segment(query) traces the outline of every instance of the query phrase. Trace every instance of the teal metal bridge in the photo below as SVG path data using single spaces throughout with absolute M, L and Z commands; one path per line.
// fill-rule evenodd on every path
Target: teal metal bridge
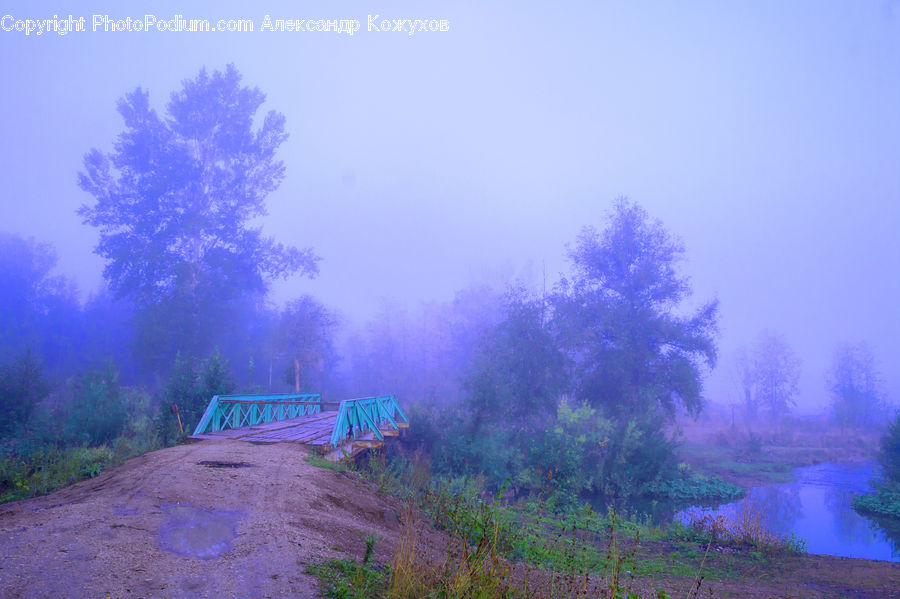
M 323 402 L 320 394 L 298 394 L 213 396 L 190 439 L 216 439 L 229 438 L 258 443 L 295 442 L 312 446 L 337 458 L 382 445 L 387 437 L 399 435 L 401 430 L 409 427 L 409 421 L 393 395 L 343 400 L 339 403 Z

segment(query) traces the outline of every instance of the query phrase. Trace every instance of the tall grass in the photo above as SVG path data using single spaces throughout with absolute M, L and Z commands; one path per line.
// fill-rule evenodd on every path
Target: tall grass
M 376 454 L 352 469 L 378 489 L 405 501 L 400 534 L 391 562 L 384 567 L 390 573 L 383 588 L 369 597 L 410 598 L 502 599 L 523 597 L 637 599 L 670 597 L 662 587 L 648 594 L 646 578 L 637 582 L 633 572 L 645 577 L 659 574 L 681 578 L 683 598 L 707 596 L 706 578 L 728 577 L 731 567 L 725 569 L 713 548 L 721 544 L 752 549 L 728 554 L 739 561 L 750 558 L 759 550 L 771 555 L 781 551 L 803 550 L 802 542 L 792 537 L 781 537 L 769 531 L 762 507 L 747 501 L 733 515 L 713 516 L 694 512 L 690 521 L 663 527 L 652 525 L 647 518 L 623 518 L 613 509 L 602 515 L 585 506 L 558 514 L 540 501 L 503 505 L 503 490 L 491 497 L 485 493 L 483 478 L 432 478 L 427 458 L 419 456 L 388 461 L 383 454 Z M 446 541 L 444 549 L 435 546 L 430 527 L 443 531 Z M 685 556 L 671 549 L 671 556 L 659 552 L 661 545 L 676 543 Z M 684 550 L 684 543 L 700 547 Z
M 770 553 L 785 551 L 805 551 L 805 543 L 793 535 L 785 536 L 774 533 L 769 526 L 763 506 L 750 500 L 745 500 L 730 512 L 725 514 L 705 514 L 698 510 L 690 510 L 687 514 L 687 526 L 714 544 L 724 544 L 750 547 Z
M 496 511 L 485 505 L 475 513 L 469 513 L 464 501 L 458 497 L 450 511 L 451 521 L 443 523 L 447 534 L 445 549 L 442 554 L 421 537 L 421 531 L 426 530 L 416 510 L 408 503 L 403 510 L 401 531 L 391 562 L 383 567 L 372 565 L 370 545 L 361 563 L 350 560 L 331 560 L 308 569 L 321 580 L 325 595 L 337 599 L 526 599 L 580 599 L 597 598 L 620 599 L 668 599 L 669 595 L 659 587 L 649 595 L 633 588 L 635 580 L 625 565 L 634 558 L 634 549 L 626 550 L 620 544 L 619 520 L 613 515 L 607 528 L 608 538 L 605 544 L 605 568 L 595 572 L 579 566 L 572 555 L 561 556 L 554 568 L 543 568 L 509 559 L 504 553 L 505 535 L 509 534 Z M 701 577 L 699 573 L 693 589 L 699 589 Z
M 606 517 L 584 510 L 570 517 L 544 516 L 541 507 L 513 508 L 501 505 L 502 492 L 485 501 L 482 479 L 454 479 L 432 480 L 427 459 L 415 455 L 411 460 L 390 463 L 376 454 L 356 471 L 378 488 L 405 499 L 399 536 L 391 562 L 382 569 L 390 574 L 382 588 L 374 589 L 366 596 L 396 599 L 507 599 L 532 597 L 540 599 L 604 597 L 637 599 L 643 596 L 634 590 L 634 577 L 630 572 L 639 540 L 636 525 L 620 519 L 613 509 Z M 330 597 L 351 597 L 336 590 L 355 585 L 336 583 L 343 572 L 360 580 L 359 565 L 333 560 L 312 569 L 319 577 Z M 443 531 L 446 543 L 442 550 L 422 536 L 431 526 Z M 652 597 L 667 597 L 664 591 L 657 591 Z

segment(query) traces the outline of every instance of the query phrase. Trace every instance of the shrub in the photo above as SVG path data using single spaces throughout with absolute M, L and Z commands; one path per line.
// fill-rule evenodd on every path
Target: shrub
M 893 518 L 900 520 L 900 483 L 892 482 L 885 482 L 874 486 L 875 492 L 860 496 L 854 498 L 852 504 L 855 509 L 861 512 L 877 516 L 881 516 Z
M 608 496 L 623 497 L 646 495 L 650 490 L 651 485 L 677 477 L 677 464 L 674 451 L 676 443 L 668 437 L 660 420 L 651 417 L 640 420 L 633 419 L 627 422 L 613 427 L 602 463 L 601 493 Z
M 878 460 L 883 469 L 884 475 L 884 481 L 873 481 L 874 492 L 854 498 L 852 504 L 857 511 L 871 515 L 887 517 L 900 520 L 900 410 L 898 410 L 886 433 L 881 439 Z

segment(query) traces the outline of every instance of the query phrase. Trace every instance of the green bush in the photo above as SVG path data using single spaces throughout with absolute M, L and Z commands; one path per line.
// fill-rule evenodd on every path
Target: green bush
M 645 486 L 645 494 L 659 499 L 670 499 L 680 503 L 684 503 L 708 500 L 724 501 L 733 501 L 745 495 L 745 490 L 718 477 L 695 473 L 689 470 L 686 464 L 679 464 L 677 477 L 654 481 Z
M 663 420 L 655 414 L 634 417 L 624 423 L 612 420 L 586 402 L 572 406 L 564 399 L 559 402 L 555 416 L 543 418 L 544 430 L 532 431 L 506 421 L 472 423 L 463 418 L 453 422 L 447 415 L 459 415 L 458 411 L 416 410 L 416 425 L 432 432 L 432 438 L 408 445 L 431 448 L 435 472 L 440 476 L 484 476 L 488 489 L 497 490 L 506 483 L 518 494 L 538 494 L 548 506 L 563 511 L 579 506 L 588 497 L 618 498 L 653 497 L 679 499 L 714 498 L 730 499 L 741 494 L 740 488 L 715 478 L 707 478 L 679 471 L 674 452 L 676 443 L 666 432 Z
M 873 515 L 900 519 L 900 483 L 892 482 L 886 482 L 874 485 L 874 492 L 854 498 L 852 505 L 858 511 Z
M 886 517 L 900 520 L 900 410 L 898 410 L 885 435 L 881 438 L 880 449 L 878 460 L 883 469 L 885 480 L 873 482 L 873 488 L 874 492 L 854 498 L 852 504 L 857 511 L 871 515 Z

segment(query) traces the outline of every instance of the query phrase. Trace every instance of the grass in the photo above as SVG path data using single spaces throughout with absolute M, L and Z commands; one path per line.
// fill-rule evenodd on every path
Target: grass
M 318 576 L 324 595 L 337 599 L 389 598 L 394 599 L 476 599 L 507 599 L 533 597 L 537 599 L 605 597 L 621 599 L 637 599 L 642 596 L 631 589 L 634 577 L 625 567 L 634 556 L 621 546 L 615 528 L 615 519 L 611 521 L 607 545 L 595 555 L 604 570 L 592 572 L 579 554 L 575 543 L 559 543 L 560 538 L 541 555 L 556 561 L 548 567 L 534 567 L 534 563 L 509 560 L 510 543 L 520 540 L 501 518 L 497 502 L 472 504 L 460 496 L 435 495 L 434 500 L 444 516 L 435 523 L 448 532 L 446 551 L 441 558 L 430 557 L 427 549 L 422 547 L 418 532 L 421 527 L 411 506 L 404 511 L 402 531 L 391 563 L 379 566 L 371 560 L 373 539 L 367 539 L 366 555 L 361 562 L 350 560 L 331 560 L 307 567 L 307 571 Z M 652 597 L 669 597 L 662 589 L 655 591 Z
M 684 444 L 680 450 L 683 458 L 688 461 L 698 470 L 727 479 L 751 479 L 756 481 L 773 483 L 788 482 L 793 479 L 793 472 L 794 465 L 780 459 L 773 459 L 761 453 L 751 456 L 738 449 L 721 446 Z
M 49 445 L 38 449 L 29 455 L 8 455 L 0 458 L 0 502 L 12 501 L 42 495 L 84 479 L 98 476 L 114 459 L 113 451 L 108 447 L 58 449 Z
M 797 418 L 779 423 L 754 423 L 740 422 L 734 427 L 726 420 L 683 421 L 684 440 L 678 450 L 681 458 L 702 472 L 715 474 L 743 486 L 791 481 L 794 468 L 830 461 L 851 461 L 869 459 L 877 452 L 880 430 L 844 430 L 827 420 Z
M 366 550 L 363 561 L 331 559 L 321 564 L 312 564 L 307 567 L 307 572 L 317 577 L 321 584 L 326 597 L 333 599 L 364 599 L 383 596 L 390 573 L 390 569 L 378 567 L 372 558 L 377 537 L 370 536 L 365 538 Z
M 732 524 L 721 520 L 703 521 L 656 526 L 647 517 L 623 517 L 613 509 L 602 515 L 588 506 L 562 513 L 552 513 L 539 501 L 503 506 L 500 494 L 486 501 L 479 479 L 432 480 L 425 461 L 418 456 L 407 462 L 390 462 L 378 454 L 355 471 L 379 489 L 405 499 L 408 506 L 402 519 L 403 528 L 391 563 L 379 566 L 378 572 L 388 573 L 386 584 L 370 590 L 368 597 L 452 597 L 456 598 L 571 597 L 604 597 L 622 599 L 669 596 L 663 588 L 643 596 L 634 587 L 635 576 L 676 578 L 680 587 L 689 586 L 688 596 L 695 596 L 705 580 L 726 580 L 755 570 L 782 555 L 803 549 L 795 539 L 780 539 L 768 533 L 760 515 L 749 512 Z M 420 544 L 415 513 L 424 513 L 435 527 L 447 532 L 448 545 L 442 558 L 428 557 L 428 549 Z M 359 577 L 360 573 L 347 562 L 332 562 L 328 576 Z M 342 589 L 319 568 L 316 572 L 325 589 Z M 727 557 L 711 551 L 728 545 Z
M 340 472 L 344 472 L 348 470 L 347 463 L 343 461 L 339 462 L 333 462 L 328 460 L 323 456 L 317 453 L 312 452 L 305 458 L 306 462 L 316 467 L 334 470 Z
M 79 446 L 62 448 L 51 444 L 38 445 L 26 451 L 5 451 L 0 454 L 0 503 L 44 495 L 85 479 L 96 477 L 105 470 L 120 464 L 130 458 L 157 448 L 155 439 L 145 439 L 121 437 L 110 443 L 92 447 Z

